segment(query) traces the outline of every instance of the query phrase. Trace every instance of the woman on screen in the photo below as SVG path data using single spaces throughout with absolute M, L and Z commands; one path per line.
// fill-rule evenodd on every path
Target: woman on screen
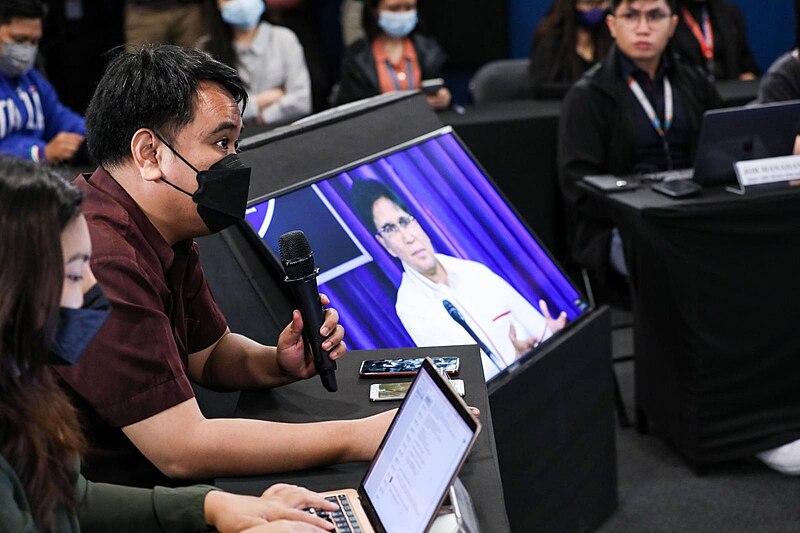
M 364 0 L 362 23 L 366 37 L 358 40 L 347 49 L 343 58 L 339 87 L 333 99 L 337 105 L 393 91 L 421 89 L 423 80 L 432 80 L 441 77 L 441 70 L 446 58 L 444 51 L 433 38 L 422 34 L 419 29 L 416 0 Z M 446 87 L 442 86 L 425 92 L 428 104 L 438 110 L 450 107 L 451 95 Z
M 74 408 L 47 367 L 52 364 L 68 365 L 77 362 L 111 310 L 88 265 L 91 247 L 86 221 L 81 212 L 81 195 L 76 189 L 40 165 L 0 158 L 0 374 L 0 531 L 28 532 L 41 531 L 76 532 L 82 529 L 100 531 L 200 531 L 210 525 L 220 531 L 240 531 L 259 526 L 258 531 L 325 531 L 333 526 L 301 510 L 313 506 L 331 508 L 322 497 L 301 488 L 284 485 L 271 486 L 260 498 L 230 495 L 207 486 L 143 489 L 87 482 L 79 473 L 79 462 L 85 443 Z

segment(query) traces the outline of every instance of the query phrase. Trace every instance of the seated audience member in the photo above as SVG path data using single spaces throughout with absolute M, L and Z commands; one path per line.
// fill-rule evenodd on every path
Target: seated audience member
M 287 531 L 289 526 L 308 531 L 325 531 L 333 526 L 301 510 L 311 506 L 328 506 L 323 497 L 297 487 L 278 484 L 266 490 L 260 498 L 227 494 L 207 486 L 143 489 L 88 482 L 77 471 L 86 446 L 75 410 L 47 367 L 75 364 L 108 315 L 108 304 L 88 265 L 92 246 L 86 221 L 81 211 L 81 195 L 74 187 L 46 169 L 29 162 L 0 158 L 0 289 L 3 295 L 0 304 L 0 413 L 0 532 L 147 531 L 200 531 L 211 525 L 219 531 L 240 531 L 262 525 L 261 531 Z M 288 524 L 285 519 L 301 521 Z
M 484 375 L 488 379 L 564 327 L 567 319 L 565 311 L 553 319 L 544 300 L 539 302 L 541 311 L 536 309 L 505 280 L 480 263 L 435 253 L 430 238 L 399 196 L 384 184 L 375 180 L 359 180 L 354 183 L 352 191 L 354 208 L 361 221 L 390 255 L 400 260 L 403 268 L 402 280 L 397 292 L 396 313 L 417 347 L 476 343 L 463 327 L 454 321 L 442 303 L 446 299 L 457 307 L 491 354 L 482 351 Z
M 681 60 L 702 67 L 711 80 L 726 80 L 735 79 L 748 80 L 756 78 L 758 74 L 758 67 L 748 44 L 744 17 L 737 6 L 728 0 L 677 0 L 679 23 L 672 41 L 672 48 Z
M 713 86 L 699 69 L 679 63 L 669 53 L 667 45 L 678 23 L 673 2 L 666 0 L 612 0 L 611 11 L 606 21 L 615 42 L 605 60 L 585 74 L 567 93 L 562 109 L 559 131 L 559 172 L 562 191 L 567 201 L 572 255 L 579 265 L 588 269 L 600 286 L 613 286 L 619 275 L 627 276 L 621 239 L 611 220 L 594 211 L 588 196 L 577 185 L 583 176 L 601 174 L 622 175 L 692 166 L 698 133 L 704 111 L 720 105 L 720 97 Z
M 335 98 L 336 105 L 362 99 L 384 93 L 401 90 L 419 89 L 423 80 L 439 78 L 446 59 L 444 51 L 433 38 L 419 32 L 416 0 L 365 0 L 362 21 L 366 37 L 357 41 L 346 50 L 342 63 L 338 93 Z M 448 108 L 451 102 L 451 93 L 443 86 L 436 94 L 427 96 L 428 104 L 436 110 Z
M 85 130 L 83 118 L 62 105 L 53 87 L 34 66 L 41 37 L 45 6 L 40 0 L 4 0 L 0 5 L 0 154 L 40 162 L 59 163 L 73 158 L 84 140 Z
M 758 103 L 768 103 L 800 99 L 800 26 L 796 26 L 795 48 L 779 57 L 770 67 L 760 81 L 757 99 Z M 796 24 L 800 24 L 800 0 L 795 0 L 795 12 Z M 793 153 L 800 154 L 800 129 L 795 141 Z
M 311 83 L 302 48 L 297 38 L 291 30 L 261 20 L 265 7 L 264 0 L 212 0 L 216 7 L 210 14 L 210 36 L 203 41 L 203 46 L 215 59 L 236 68 L 247 88 L 250 106 L 245 109 L 243 120 L 276 126 L 289 123 L 312 113 Z
M 127 0 L 125 14 L 125 36 L 127 45 L 131 47 L 137 47 L 149 44 L 174 44 L 186 47 L 194 46 L 203 37 L 204 27 L 202 0 Z
M 612 40 L 605 22 L 608 6 L 608 0 L 555 0 L 548 13 L 535 32 L 532 42 L 530 64 L 530 77 L 533 97 L 543 99 L 561 99 L 573 83 L 578 80 L 585 71 L 605 57 Z
M 84 470 L 87 478 L 146 486 L 178 479 L 251 474 L 298 469 L 325 463 L 371 459 L 394 414 L 390 412 L 363 419 L 301 424 L 284 424 L 242 419 L 204 419 L 194 397 L 189 379 L 213 389 L 246 389 L 270 387 L 314 376 L 314 364 L 301 336 L 302 318 L 297 310 L 274 346 L 265 346 L 231 332 L 212 295 L 199 262 L 199 248 L 192 238 L 218 231 L 244 218 L 250 171 L 242 167 L 236 152 L 242 125 L 239 103 L 246 104 L 246 90 L 235 70 L 194 49 L 165 45 L 122 52 L 111 61 L 87 111 L 87 138 L 92 155 L 101 166 L 91 175 L 77 176 L 75 183 L 85 196 L 84 208 L 95 251 L 91 264 L 112 305 L 111 315 L 79 365 L 59 369 L 59 374 L 81 411 L 91 446 Z M 335 309 L 327 310 L 321 332 L 334 360 L 345 354 L 344 332 Z

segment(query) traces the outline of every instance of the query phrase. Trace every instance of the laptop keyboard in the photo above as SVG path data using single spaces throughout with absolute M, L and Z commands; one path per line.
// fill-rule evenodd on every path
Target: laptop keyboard
M 362 530 L 358 524 L 356 517 L 345 495 L 339 495 L 335 496 L 329 496 L 325 499 L 338 505 L 340 509 L 330 512 L 318 509 L 311 509 L 308 511 L 335 524 L 337 533 L 361 533 Z

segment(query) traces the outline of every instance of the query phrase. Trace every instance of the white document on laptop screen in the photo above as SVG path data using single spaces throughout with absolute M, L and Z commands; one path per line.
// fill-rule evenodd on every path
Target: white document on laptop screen
M 364 484 L 365 490 L 377 514 L 388 533 L 409 533 L 422 532 L 433 514 L 440 499 L 461 461 L 463 455 L 472 438 L 472 431 L 434 382 L 432 377 L 421 371 L 419 377 L 410 391 L 391 433 Z

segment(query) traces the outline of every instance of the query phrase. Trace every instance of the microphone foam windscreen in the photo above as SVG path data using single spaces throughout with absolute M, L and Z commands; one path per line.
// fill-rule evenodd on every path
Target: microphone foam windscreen
M 304 233 L 299 230 L 295 230 L 282 234 L 279 239 L 279 249 L 280 257 L 288 278 L 293 279 L 306 276 L 312 274 L 315 269 L 315 265 L 311 248 L 309 243 Z

